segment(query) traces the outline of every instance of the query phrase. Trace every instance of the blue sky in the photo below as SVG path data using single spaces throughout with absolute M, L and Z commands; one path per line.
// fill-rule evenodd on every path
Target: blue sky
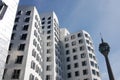
M 104 57 L 98 52 L 98 48 L 100 41 L 100 32 L 102 33 L 104 40 L 108 42 L 111 47 L 111 50 L 109 54 L 109 57 L 111 65 L 115 78 L 115 80 L 120 80 L 120 60 L 119 56 L 120 56 L 120 35 L 120 29 L 119 31 L 120 25 L 120 0 L 21 0 L 20 4 L 31 5 L 35 5 L 40 13 L 52 11 L 56 11 L 55 12 L 58 17 L 60 25 L 60 27 L 66 27 L 71 33 L 76 32 L 82 29 L 88 31 L 92 37 L 93 38 L 96 54 L 98 61 L 100 69 L 102 80 L 109 80 L 108 78 Z

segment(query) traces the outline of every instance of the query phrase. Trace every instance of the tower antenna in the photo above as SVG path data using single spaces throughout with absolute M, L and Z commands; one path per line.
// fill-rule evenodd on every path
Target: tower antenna
M 102 44 L 104 42 L 103 39 L 101 32 L 100 35 Z

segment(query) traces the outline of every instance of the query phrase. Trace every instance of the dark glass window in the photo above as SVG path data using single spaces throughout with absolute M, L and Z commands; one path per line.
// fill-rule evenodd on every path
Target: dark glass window
M 51 80 L 50 77 L 50 75 L 46 75 L 46 80 Z
M 84 50 L 84 46 L 81 46 L 80 49 L 80 51 L 83 51 Z
M 67 57 L 66 60 L 68 63 L 70 61 L 70 57 Z
M 76 45 L 76 41 L 74 41 L 70 44 L 72 44 L 72 46 Z
M 35 75 L 31 74 L 30 73 L 29 80 L 34 80 L 34 76 Z
M 48 20 L 52 19 L 50 18 L 52 17 L 48 17 Z
M 25 18 L 24 22 L 29 22 L 30 21 L 30 17 L 26 17 L 28 18 Z
M 1 0 L 0 1 L 0 21 L 2 19 L 6 11 L 8 6 Z
M 84 54 L 83 52 L 81 55 L 81 58 L 85 58 L 86 56 L 85 52 Z
M 51 30 L 49 30 L 48 29 L 47 34 L 50 34 L 51 32 Z
M 68 73 L 67 76 L 69 78 L 73 77 L 72 76 L 71 73 Z
M 83 43 L 83 39 L 80 39 L 79 42 L 79 44 L 82 44 Z
M 14 40 L 15 34 L 16 33 L 12 33 L 11 38 L 11 40 Z
M 22 34 L 21 38 L 19 39 L 23 40 L 26 40 L 27 36 L 27 34 Z
M 17 14 L 17 15 L 21 15 L 22 13 L 22 11 L 18 11 Z
M 52 27 L 50 25 L 46 27 L 49 29 Z
M 72 51 L 73 53 L 77 52 L 77 48 L 73 48 Z
M 87 65 L 87 61 L 82 61 L 82 66 L 86 66 Z
M 71 39 L 75 39 L 75 35 L 73 35 L 72 34 Z
M 73 57 L 73 60 L 77 60 L 78 58 L 77 54 L 76 56 L 75 54 Z
M 74 63 L 74 68 L 78 68 L 79 66 L 79 64 L 78 63 Z
M 75 71 L 75 76 L 79 76 L 79 71 Z
M 52 23 L 50 22 L 52 21 L 48 21 L 48 24 Z
M 84 70 L 83 71 L 83 75 L 87 75 L 88 74 L 88 70 L 86 69 Z
M 13 45 L 13 43 L 10 43 L 9 47 L 9 51 L 12 49 Z
M 25 47 L 25 44 L 20 44 L 19 48 L 18 49 L 18 50 L 23 51 L 24 51 Z
M 78 35 L 76 36 L 81 37 L 82 35 L 82 33 L 78 33 Z
M 96 71 L 93 69 L 92 70 L 92 74 L 95 75 L 96 75 Z
M 94 64 L 95 65 L 93 61 L 90 61 L 92 67 L 93 66 L 94 68 Z
M 6 61 L 6 65 L 8 63 L 10 56 L 11 55 L 8 55 Z
M 15 24 L 13 28 L 13 30 L 16 30 L 17 26 L 17 24 Z
M 45 20 L 45 17 L 43 17 L 42 20 Z
M 30 25 L 24 25 L 22 30 L 23 30 L 27 31 L 29 26 Z
M 17 17 L 15 18 L 15 22 L 19 22 L 19 19 L 21 18 Z
M 51 70 L 51 66 L 49 65 L 47 65 L 46 68 L 47 71 L 50 71 Z
M 27 11 L 26 14 L 26 15 L 30 15 L 31 13 L 31 11 Z
M 34 69 L 35 69 L 35 62 L 33 61 L 31 61 L 31 68 Z
M 43 24 L 45 24 L 45 22 L 40 23 Z
M 19 79 L 20 73 L 20 69 L 15 69 L 12 75 L 12 79 Z
M 17 56 L 16 62 L 14 63 L 21 64 L 22 63 L 23 57 L 24 56 Z
M 2 79 L 4 79 L 5 75 L 7 71 L 7 69 L 4 69 L 4 71 Z
M 66 50 L 66 55 L 70 54 L 70 51 L 68 50 Z
M 67 70 L 70 70 L 71 69 L 71 65 L 69 65 L 71 64 L 67 65 Z
M 65 46 L 65 48 L 68 48 L 69 47 L 69 43 L 66 43 Z

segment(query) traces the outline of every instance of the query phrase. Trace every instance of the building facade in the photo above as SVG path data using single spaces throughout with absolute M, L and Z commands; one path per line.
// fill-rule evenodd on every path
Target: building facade
M 97 63 L 93 46 L 93 42 L 88 32 L 84 31 L 85 30 L 81 30 L 81 31 L 76 33 L 70 34 L 69 33 L 66 29 L 61 29 L 62 42 L 64 50 L 65 62 L 65 79 L 68 80 L 101 80 L 99 72 L 99 69 Z
M 43 67 L 44 65 L 44 74 L 43 78 L 44 76 L 43 80 L 64 80 L 64 69 L 63 65 L 62 65 L 64 61 L 63 60 L 63 53 L 60 51 L 62 51 L 60 37 L 60 33 L 59 22 L 57 17 L 55 13 L 53 12 L 48 12 L 50 13 L 46 13 L 40 14 L 42 26 L 43 38 L 44 46 L 43 50 L 44 48 L 44 55 L 43 59 L 44 61 Z
M 11 42 L 10 42 L 8 55 L 6 60 L 6 64 L 3 77 L 3 80 L 14 80 L 12 79 L 19 80 L 42 80 L 42 70 L 43 72 L 42 65 L 43 60 L 42 57 L 43 52 L 42 47 L 43 43 L 42 43 L 41 26 L 41 21 L 38 13 L 35 7 L 31 6 L 20 6 L 18 9 L 16 16 L 15 21 L 11 38 Z
M 8 54 L 8 49 L 10 41 L 10 39 L 11 35 L 14 22 L 15 16 L 17 9 L 17 5 L 18 7 L 19 0 L 0 0 L 0 80 L 2 79 L 2 77 L 5 65 L 6 58 Z

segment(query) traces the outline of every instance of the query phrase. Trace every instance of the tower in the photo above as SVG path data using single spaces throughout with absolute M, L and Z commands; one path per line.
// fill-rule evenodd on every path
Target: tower
M 10 41 L 11 33 L 12 35 L 12 30 L 14 23 L 15 16 L 16 14 L 17 8 L 19 1 L 20 0 L 0 0 L 0 80 L 2 79 L 2 77 L 5 65 L 6 58 L 8 54 L 8 49 Z
M 110 51 L 110 47 L 109 44 L 103 41 L 103 38 L 101 38 L 101 43 L 99 45 L 99 50 L 101 53 L 101 55 L 102 53 L 105 58 L 106 63 L 109 76 L 109 79 L 111 80 L 115 80 L 113 75 L 111 67 L 109 62 L 108 55 Z
M 15 21 L 11 38 L 10 47 L 9 45 L 9 50 L 6 62 L 5 70 L 4 71 L 3 80 L 11 80 L 15 79 L 24 80 L 42 80 L 42 70 L 43 72 L 42 65 L 42 61 L 43 61 L 42 57 L 43 51 L 42 46 L 43 42 L 42 44 L 41 27 L 41 21 L 38 13 L 35 7 L 33 6 L 20 6 L 18 9 L 16 16 Z

